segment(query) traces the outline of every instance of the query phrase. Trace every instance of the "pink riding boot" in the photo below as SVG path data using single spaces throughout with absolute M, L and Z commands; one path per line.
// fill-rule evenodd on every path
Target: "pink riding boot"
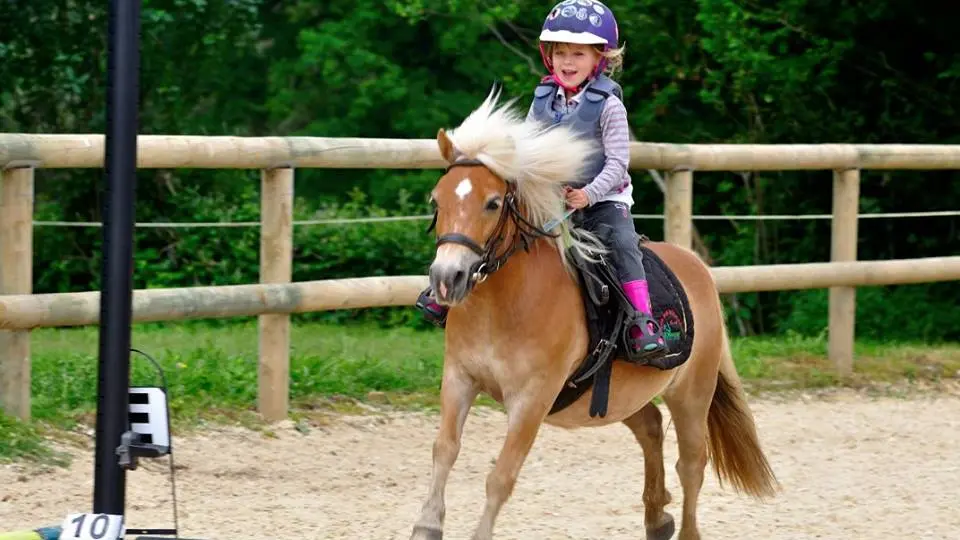
M 630 281 L 623 283 L 623 290 L 633 306 L 642 316 L 637 319 L 630 331 L 633 349 L 632 353 L 644 356 L 660 354 L 667 351 L 665 342 L 660 332 L 659 326 L 653 319 L 647 279 Z

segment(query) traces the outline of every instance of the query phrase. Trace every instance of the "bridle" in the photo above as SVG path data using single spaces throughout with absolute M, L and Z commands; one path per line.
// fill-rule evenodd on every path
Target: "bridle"
M 540 237 L 557 238 L 560 233 L 553 234 L 544 230 L 529 222 L 520 212 L 517 206 L 515 182 L 506 181 L 507 188 L 497 225 L 483 246 L 466 235 L 459 233 L 450 233 L 439 236 L 436 241 L 436 247 L 449 243 L 464 245 L 482 258 L 471 268 L 468 288 L 484 281 L 503 266 L 506 262 L 521 246 L 528 252 L 532 241 Z M 453 162 L 446 169 L 444 174 L 448 173 L 452 168 L 460 166 L 485 166 L 481 161 L 474 159 L 465 159 Z M 512 219 L 515 226 L 514 233 L 504 251 L 498 254 L 498 250 L 506 244 L 506 225 L 508 218 Z M 426 231 L 430 232 L 435 228 L 438 217 L 438 210 L 435 210 L 432 222 Z

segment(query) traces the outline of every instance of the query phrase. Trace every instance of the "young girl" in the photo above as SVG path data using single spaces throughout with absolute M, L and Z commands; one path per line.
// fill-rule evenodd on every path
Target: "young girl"
M 653 321 L 649 293 L 636 231 L 630 213 L 633 203 L 631 178 L 628 172 L 629 150 L 629 127 L 621 87 L 608 76 L 621 66 L 623 49 L 617 47 L 619 42 L 617 22 L 611 10 L 598 0 L 564 0 L 552 8 L 545 21 L 539 38 L 541 57 L 550 74 L 542 79 L 536 88 L 527 118 L 546 124 L 565 123 L 586 136 L 595 138 L 604 151 L 587 164 L 585 176 L 571 181 L 566 193 L 567 206 L 578 210 L 580 225 L 599 236 L 611 250 L 612 259 L 626 295 L 637 311 L 631 332 L 633 350 L 629 351 L 635 360 L 664 352 L 665 345 L 657 323 Z M 433 323 L 443 326 L 447 309 L 435 303 L 428 288 L 420 296 L 416 304 Z

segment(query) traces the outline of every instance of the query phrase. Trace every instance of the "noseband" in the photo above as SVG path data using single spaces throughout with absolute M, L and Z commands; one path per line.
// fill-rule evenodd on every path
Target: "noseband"
M 520 212 L 516 204 L 515 184 L 507 181 L 507 188 L 497 225 L 483 247 L 465 234 L 451 233 L 439 236 L 436 241 L 436 247 L 449 243 L 463 245 L 481 257 L 480 261 L 471 268 L 470 286 L 485 281 L 487 277 L 500 269 L 519 247 L 529 252 L 531 242 L 540 237 L 556 238 L 560 233 L 552 234 L 529 222 Z M 448 173 L 453 168 L 459 166 L 485 166 L 481 161 L 472 159 L 453 162 L 447 167 L 444 174 Z M 515 226 L 510 242 L 502 253 L 496 253 L 506 242 L 506 225 L 508 218 L 512 220 Z M 433 219 L 426 232 L 430 232 L 435 228 L 439 212 L 435 210 Z

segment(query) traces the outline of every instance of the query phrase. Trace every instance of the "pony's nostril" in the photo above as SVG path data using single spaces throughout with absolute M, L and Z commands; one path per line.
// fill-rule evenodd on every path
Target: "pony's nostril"
M 458 285 L 465 281 L 466 277 L 466 273 L 462 270 L 458 270 L 454 275 L 453 280 L 454 285 Z

